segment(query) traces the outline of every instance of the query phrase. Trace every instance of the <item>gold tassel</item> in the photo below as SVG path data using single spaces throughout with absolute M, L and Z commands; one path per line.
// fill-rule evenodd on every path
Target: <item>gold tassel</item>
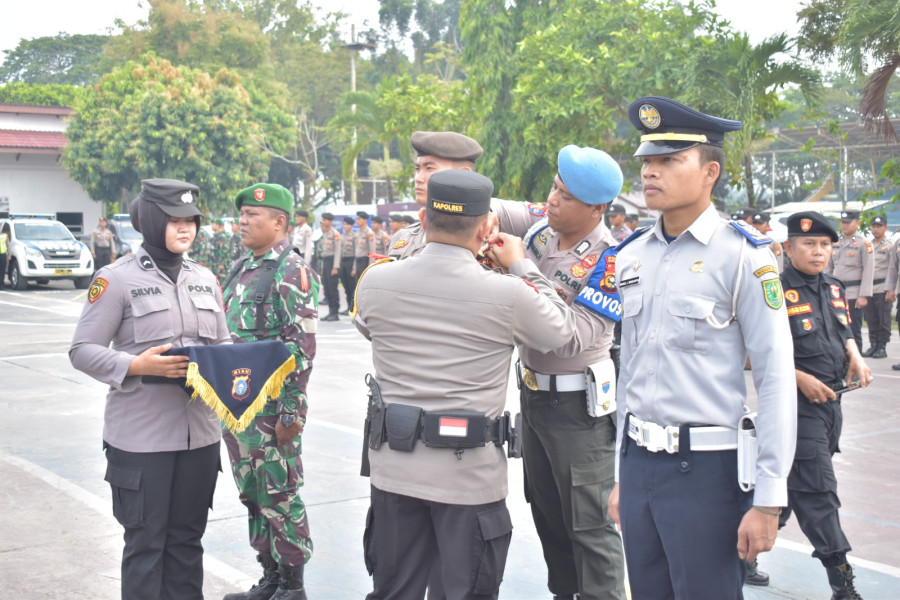
M 281 395 L 286 378 L 295 369 L 296 361 L 292 354 L 269 377 L 260 392 L 240 418 L 236 418 L 233 414 L 217 395 L 213 387 L 200 375 L 197 363 L 190 362 L 187 371 L 187 384 L 193 388 L 192 401 L 198 397 L 214 411 L 225 427 L 234 433 L 240 433 L 252 422 L 258 412 L 262 409 L 269 398 L 276 398 Z

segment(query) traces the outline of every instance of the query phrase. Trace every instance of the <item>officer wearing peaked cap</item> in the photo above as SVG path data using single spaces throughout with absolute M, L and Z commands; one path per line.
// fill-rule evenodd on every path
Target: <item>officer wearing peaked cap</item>
M 320 214 L 320 227 L 322 234 L 316 243 L 316 255 L 319 261 L 319 271 L 322 277 L 325 299 L 329 307 L 329 314 L 320 320 L 331 322 L 339 320 L 340 300 L 338 285 L 340 269 L 342 261 L 342 236 L 333 225 L 334 215 L 328 212 Z
M 796 418 L 790 334 L 774 257 L 765 238 L 745 223 L 720 219 L 710 199 L 724 166 L 725 133 L 741 129 L 741 122 L 707 115 L 668 98 L 650 96 L 635 100 L 628 109 L 629 119 L 642 136 L 635 156 L 642 160 L 641 182 L 648 207 L 662 212 L 654 226 L 639 230 L 620 245 L 614 271 L 623 306 L 621 367 L 618 385 L 617 488 L 610 497 L 610 511 L 620 523 L 633 598 L 741 598 L 747 563 L 771 548 L 777 532 L 779 507 L 787 505 L 786 480 L 794 454 Z M 737 428 L 747 412 L 743 366 L 748 353 L 758 394 L 758 454 L 753 492 L 742 491 L 750 486 L 750 473 L 742 473 L 743 488 L 738 485 Z
M 346 301 L 346 308 L 338 314 L 344 315 L 348 315 L 353 305 L 353 299 L 356 283 L 356 256 L 355 258 L 357 236 L 353 230 L 354 222 L 354 218 L 349 216 L 344 216 L 342 220 L 342 231 L 340 273 L 340 281 L 344 289 L 344 293 Z
M 874 216 L 871 221 L 870 226 L 873 236 L 871 243 L 873 250 L 874 261 L 873 276 L 873 293 L 870 301 L 865 308 L 865 316 L 868 327 L 870 347 L 866 352 L 862 353 L 863 357 L 870 357 L 877 359 L 887 358 L 886 345 L 890 341 L 891 331 L 891 311 L 894 299 L 893 295 L 889 295 L 888 276 L 894 245 L 886 235 L 888 227 L 887 217 L 882 216 Z
M 607 210 L 607 215 L 609 222 L 609 226 L 612 236 L 620 243 L 634 231 L 626 225 L 626 212 L 624 207 L 619 204 L 611 204 Z
M 144 236 L 140 248 L 98 271 L 91 285 L 69 352 L 73 367 L 109 386 L 104 414 L 103 449 L 108 463 L 105 478 L 112 491 L 113 513 L 125 531 L 121 568 L 121 597 L 138 600 L 168 598 L 203 600 L 203 548 L 201 543 L 218 474 L 221 432 L 217 416 L 204 402 L 192 401 L 179 380 L 186 376 L 188 357 L 162 355 L 173 346 L 227 344 L 230 340 L 222 305 L 222 294 L 211 271 L 184 257 L 201 222 L 197 203 L 199 187 L 186 182 L 168 179 L 149 179 L 128 206 L 134 228 Z
M 564 345 L 549 351 L 524 343 L 519 346 L 523 419 L 523 457 L 526 476 L 526 492 L 547 565 L 549 590 L 558 598 L 572 598 L 578 593 L 583 600 L 625 598 L 623 557 L 620 538 L 612 518 L 606 514 L 603 502 L 612 490 L 615 455 L 615 403 L 614 368 L 610 355 L 614 326 L 622 314 L 614 281 L 615 257 L 611 249 L 617 244 L 602 218 L 621 189 L 624 177 L 616 161 L 600 149 L 567 145 L 558 152 L 557 169 L 545 206 L 509 201 L 491 200 L 502 231 L 525 236 L 526 256 L 534 261 L 575 315 L 576 334 Z M 590 371 L 597 384 L 596 392 L 588 388 L 586 373 Z
M 509 267 L 511 276 L 485 269 L 474 259 L 491 228 L 487 218 L 493 187 L 489 179 L 468 170 L 444 170 L 429 177 L 427 197 L 428 244 L 414 259 L 389 262 L 368 268 L 358 282 L 355 325 L 372 343 L 375 376 L 386 406 L 385 427 L 370 428 L 371 504 L 364 541 L 365 562 L 373 572 L 373 590 L 367 598 L 424 598 L 430 567 L 437 563 L 440 585 L 447 598 L 497 599 L 513 527 L 505 501 L 508 491 L 506 455 L 497 432 L 503 421 L 510 360 L 517 340 L 543 352 L 564 344 L 574 333 L 574 321 L 571 312 L 533 262 L 525 257 L 520 239 L 502 234 L 495 258 Z M 402 298 L 402 310 L 397 310 L 397 298 Z
M 790 216 L 788 220 L 788 239 L 784 245 L 791 262 L 781 276 L 793 343 L 796 373 L 797 453 L 788 480 L 789 505 L 780 520 L 780 526 L 785 525 L 792 511 L 796 515 L 798 524 L 816 551 L 812 553 L 824 565 L 833 593 L 832 600 L 861 600 L 853 581 L 853 571 L 846 558 L 851 547 L 840 525 L 838 496 L 832 456 L 838 449 L 843 420 L 840 395 L 834 391 L 855 380 L 866 387 L 871 380 L 871 372 L 864 362 L 853 339 L 848 320 L 847 301 L 842 281 L 824 272 L 833 243 L 838 240 L 837 233 L 827 219 L 817 212 L 805 211 Z
M 841 237 L 835 245 L 826 272 L 835 276 L 845 284 L 848 301 L 852 331 L 858 348 L 862 349 L 862 328 L 863 312 L 873 294 L 874 276 L 874 253 L 872 244 L 859 233 L 860 211 L 848 210 L 841 213 Z
M 432 174 L 448 169 L 467 170 L 475 171 L 475 162 L 483 153 L 481 146 L 473 139 L 457 132 L 425 132 L 420 131 L 412 133 L 410 143 L 416 153 L 416 161 L 414 182 L 416 202 L 424 207 L 427 197 L 427 183 Z M 425 229 L 428 225 L 424 221 L 425 208 L 419 210 L 419 223 L 414 223 L 410 217 L 409 226 L 392 235 L 389 253 L 393 258 L 406 258 L 419 253 L 425 247 Z

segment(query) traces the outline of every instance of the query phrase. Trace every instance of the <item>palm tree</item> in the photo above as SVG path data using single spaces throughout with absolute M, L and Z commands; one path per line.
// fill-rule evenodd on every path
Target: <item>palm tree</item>
M 790 55 L 795 45 L 784 33 L 767 38 L 757 45 L 752 45 L 747 34 L 738 34 L 731 37 L 722 37 L 697 56 L 691 88 L 697 90 L 696 105 L 718 116 L 742 121 L 744 125 L 742 130 L 729 135 L 728 162 L 736 167 L 740 174 L 737 179 L 747 188 L 749 206 L 757 206 L 752 176 L 752 155 L 768 138 L 764 124 L 778 116 L 785 106 L 777 94 L 778 90 L 790 85 L 796 85 L 809 105 L 818 102 L 822 88 L 821 77 L 818 71 L 808 68 Z
M 354 166 L 360 155 L 364 153 L 373 142 L 382 146 L 385 166 L 390 165 L 390 145 L 394 136 L 386 130 L 387 115 L 377 102 L 378 96 L 377 92 L 365 91 L 345 93 L 341 98 L 338 110 L 327 126 L 328 130 L 336 134 L 346 142 L 342 156 L 342 172 L 344 179 L 352 179 L 355 172 Z M 386 178 L 389 203 L 393 196 L 390 175 Z M 355 137 L 349 133 L 355 130 Z M 352 182 L 353 186 L 357 184 L 356 180 Z

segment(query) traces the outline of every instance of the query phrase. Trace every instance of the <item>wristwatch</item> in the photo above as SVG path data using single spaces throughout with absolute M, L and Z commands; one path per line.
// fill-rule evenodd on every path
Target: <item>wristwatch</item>
M 280 417 L 281 424 L 285 427 L 288 428 L 292 427 L 295 423 L 297 419 L 296 415 L 292 414 L 281 414 Z

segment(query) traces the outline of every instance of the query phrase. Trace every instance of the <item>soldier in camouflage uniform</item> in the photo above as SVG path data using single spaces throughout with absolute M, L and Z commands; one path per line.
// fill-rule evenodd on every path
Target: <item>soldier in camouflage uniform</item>
M 208 267 L 215 274 L 220 286 L 224 283 L 232 266 L 230 240 L 227 234 L 224 230 L 224 222 L 220 219 L 215 219 L 212 224 L 213 231 L 213 235 L 210 241 L 209 250 L 210 263 Z
M 232 264 L 243 256 L 246 252 L 246 248 L 241 243 L 239 227 L 239 220 L 235 219 L 231 225 L 232 231 L 232 235 L 230 239 L 230 253 Z
M 196 237 L 190 249 L 190 257 L 197 262 L 206 267 L 209 268 L 210 262 L 209 252 L 210 246 L 210 236 L 203 227 L 198 228 Z
M 304 426 L 308 409 L 306 389 L 315 353 L 319 283 L 316 274 L 293 249 L 285 234 L 293 204 L 290 192 L 278 184 L 257 184 L 237 193 L 235 204 L 239 211 L 242 243 L 252 252 L 227 283 L 224 292 L 227 320 L 234 343 L 281 338 L 295 357 L 296 367 L 287 379 L 281 396 L 269 401 L 246 430 L 236 435 L 224 429 L 224 438 L 242 503 L 248 508 L 250 545 L 259 552 L 258 560 L 264 567 L 264 577 L 249 592 L 227 595 L 224 600 L 305 600 L 303 570 L 313 551 L 305 507 L 298 492 L 303 482 L 300 435 Z M 257 313 L 254 303 L 245 301 L 256 294 L 257 283 L 265 260 L 279 261 L 264 306 L 265 323 L 261 332 L 256 330 Z

